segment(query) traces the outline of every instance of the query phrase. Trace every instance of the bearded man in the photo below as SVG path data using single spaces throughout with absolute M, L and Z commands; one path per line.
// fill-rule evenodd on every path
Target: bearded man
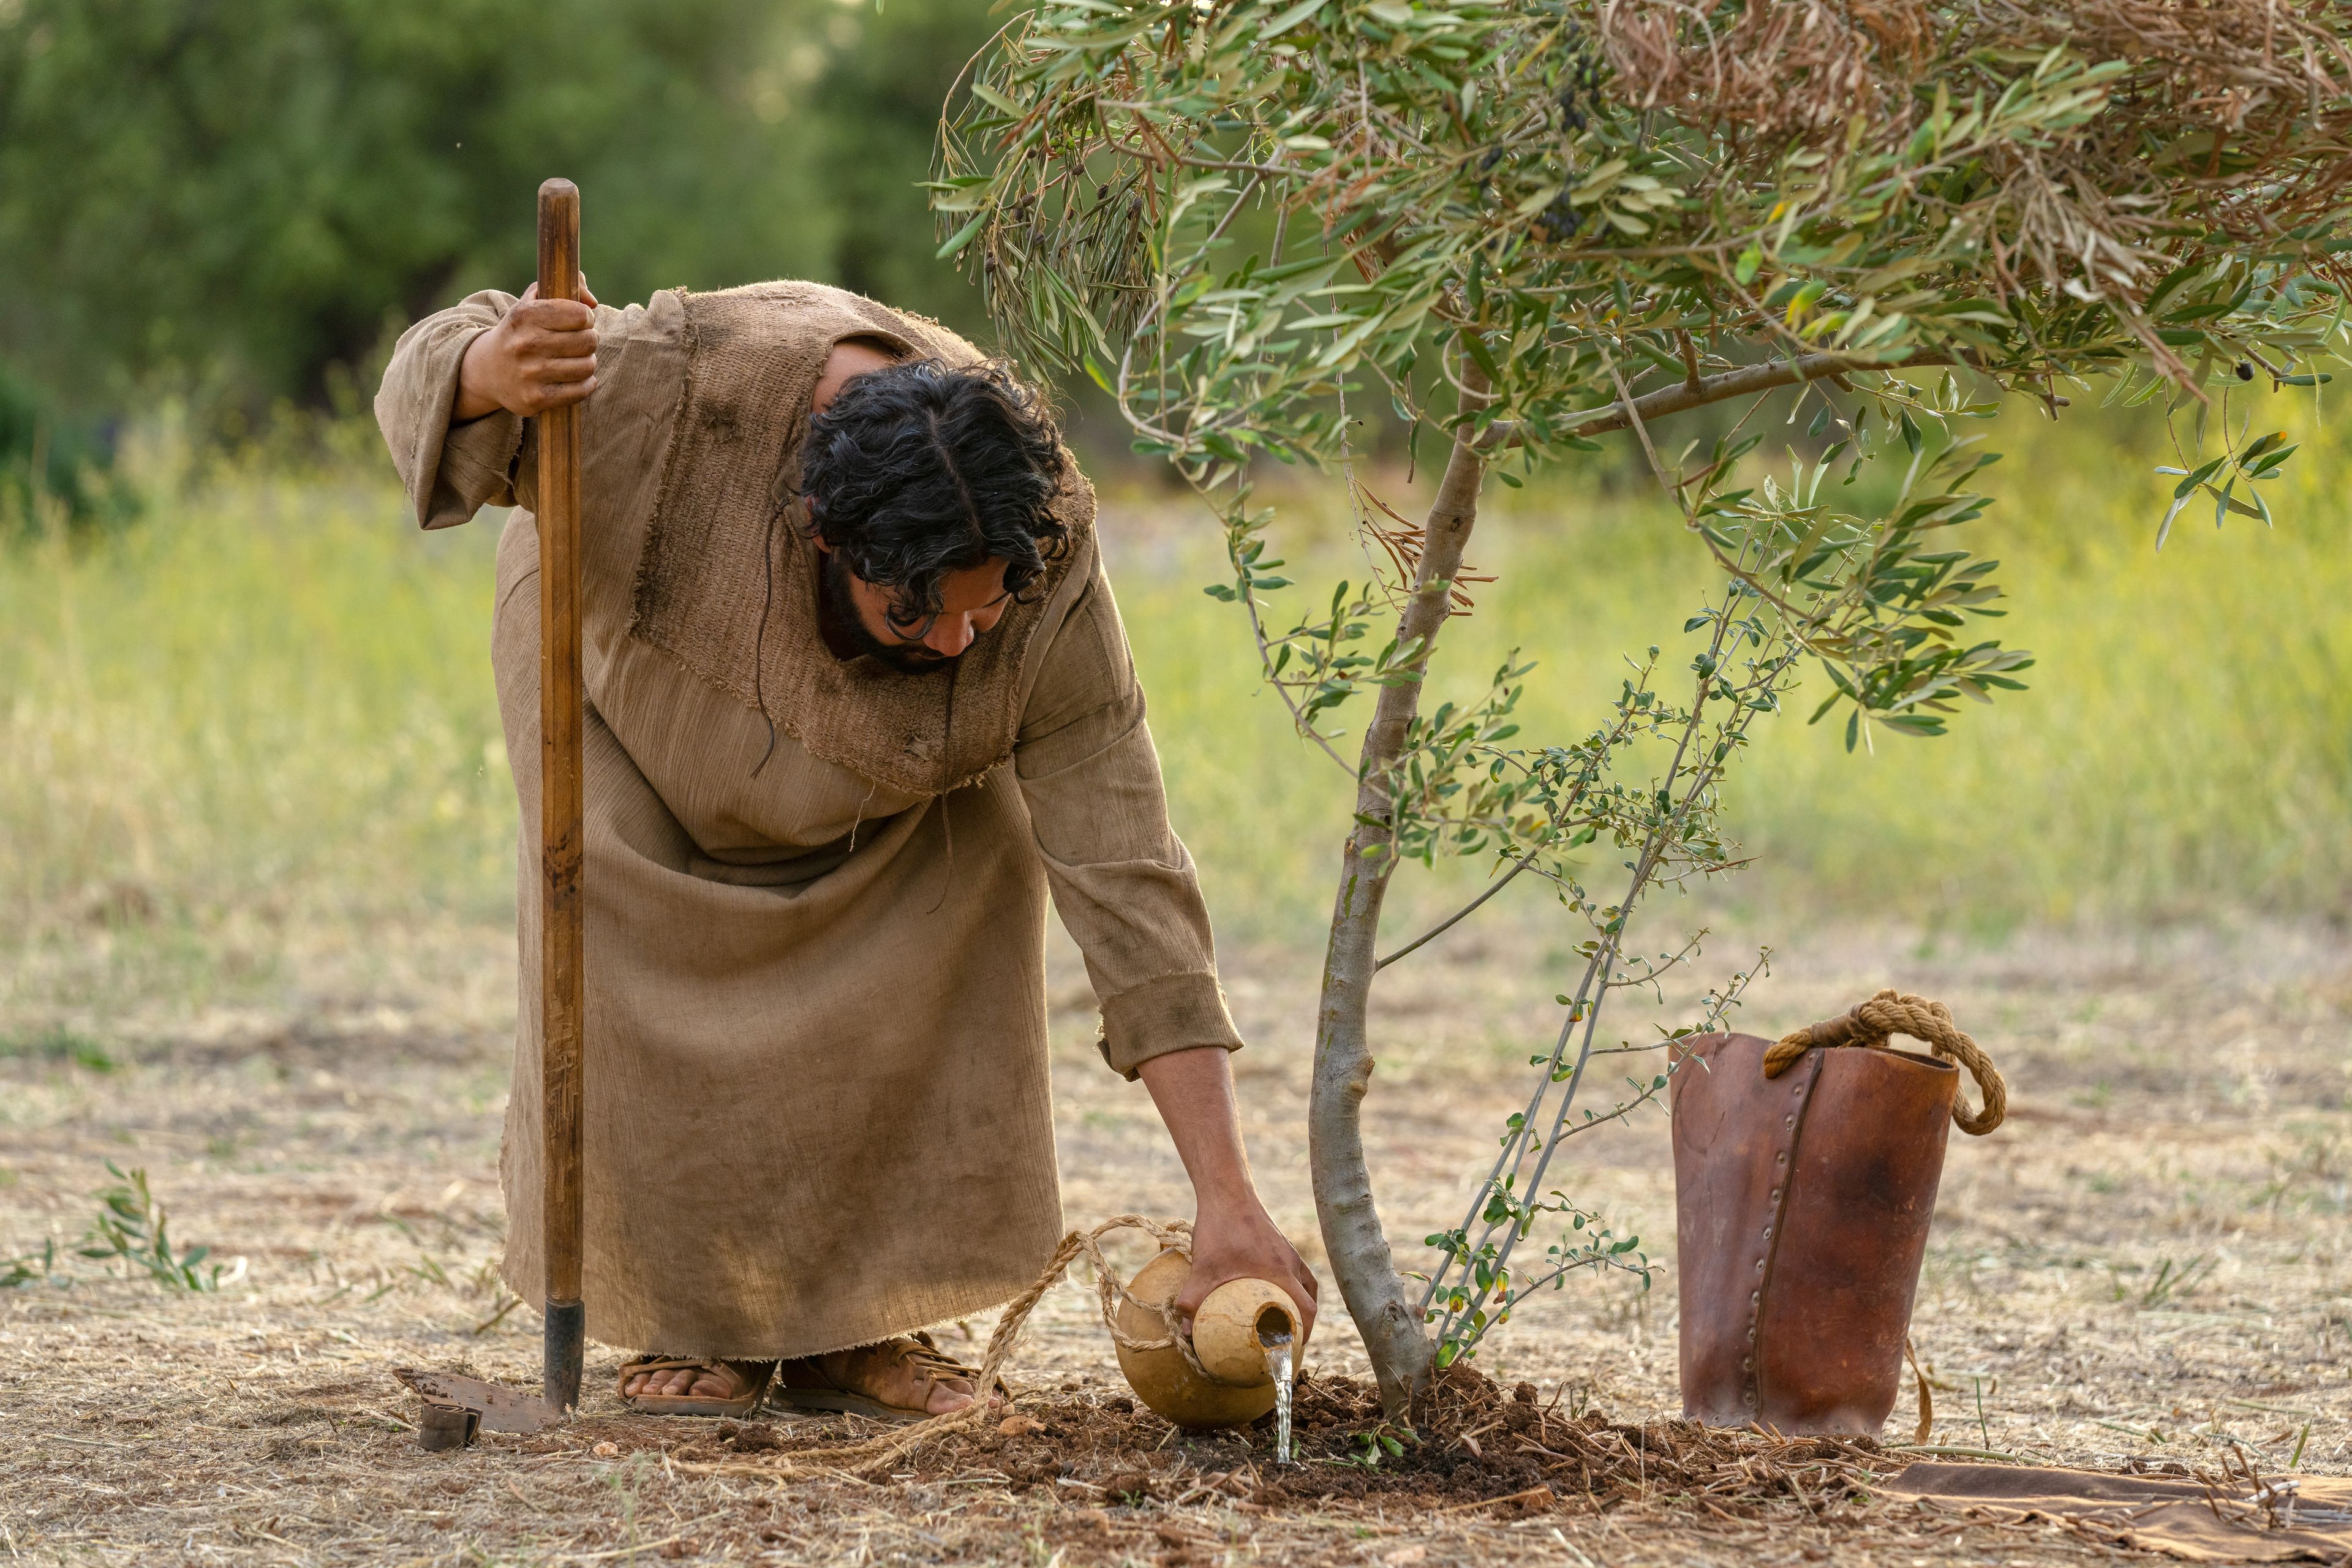
M 1141 691 L 1097 547 L 1093 500 L 1037 394 L 940 325 L 835 289 L 790 281 L 705 294 L 667 290 L 627 310 L 485 291 L 409 329 L 388 368 L 375 410 L 422 527 L 455 526 L 484 506 L 511 506 L 499 546 L 492 658 L 523 824 L 540 817 L 535 414 L 582 402 L 586 942 L 584 1296 L 590 1337 L 642 1352 L 621 1369 L 624 1399 L 667 1414 L 741 1414 L 760 1402 L 909 1419 L 969 1404 L 972 1373 L 940 1355 L 921 1327 L 1003 1303 L 1029 1284 L 1062 1231 L 1048 1085 L 1044 949 L 1047 896 L 1087 959 L 1109 1067 L 1147 1085 L 1195 1190 L 1194 1266 L 1178 1315 L 1232 1277 L 1280 1281 L 1311 1319 L 1317 1283 L 1255 1194 L 1239 1134 L 1227 1053 L 1241 1046 L 1216 981 L 1209 921 L 1188 854 L 1170 826 Z M 520 1012 L 501 1172 L 509 1218 L 506 1280 L 529 1298 L 541 1283 L 537 834 L 519 833 Z

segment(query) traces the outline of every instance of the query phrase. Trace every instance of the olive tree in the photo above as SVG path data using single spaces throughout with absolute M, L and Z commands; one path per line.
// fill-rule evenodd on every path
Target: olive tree
M 1003 331 L 1034 364 L 1089 376 L 1207 503 L 1223 530 L 1229 572 L 1208 591 L 1233 605 L 1305 742 L 1337 763 L 1356 809 L 1339 858 L 1318 1018 L 1308 1132 L 1315 1192 L 1330 1264 L 1393 1414 L 1528 1292 L 1583 1266 L 1644 1268 L 1636 1250 L 1545 1182 L 1563 1140 L 1654 1099 L 1668 1082 L 1672 1038 L 1717 1023 L 1747 978 L 1734 973 L 1667 1038 L 1634 1044 L 1597 1032 L 1606 1000 L 1696 956 L 1692 941 L 1643 956 L 1629 925 L 1645 892 L 1736 864 L 1720 811 L 1724 773 L 1805 677 L 1811 719 L 1842 721 L 1845 740 L 1941 734 L 1960 704 L 2017 690 L 2031 658 L 1989 634 L 2001 590 L 1969 542 L 1989 453 L 1968 427 L 2028 398 L 2053 415 L 2090 395 L 2171 409 L 2179 488 L 2155 542 L 2191 506 L 2270 521 L 2263 489 L 2293 450 L 2231 405 L 2246 382 L 2313 386 L 2342 326 L 2352 23 L 2317 0 L 2068 0 L 1928 4 L 1917 0 L 1044 0 L 1007 24 L 949 100 L 931 191 L 948 255 L 976 278 Z M 1423 694 L 1448 619 L 1469 609 L 1463 563 L 1487 479 L 1508 484 L 1612 435 L 1633 444 L 1720 578 L 1678 633 L 1692 653 L 1633 658 L 1619 697 L 1581 736 L 1523 737 L 1512 717 L 1527 667 L 1507 661 L 1476 700 L 1430 706 Z M 1523 873 L 1543 878 L 1582 932 L 1558 1025 L 1490 1174 L 1421 1270 L 1401 1275 L 1380 1222 L 1359 1123 L 1373 1066 L 1367 1029 L 1375 977 Z M 1289 579 L 1253 480 L 1266 459 L 1312 465 L 1343 487 L 1382 571 L 1307 591 Z M 1377 404 L 1447 444 L 1433 498 L 1408 522 L 1359 473 L 1351 429 Z M 1379 918 L 1399 866 L 1449 856 L 1489 859 L 1496 874 L 1476 904 L 1382 954 Z M 1796 396 L 1808 438 L 1789 455 L 1758 454 L 1757 407 Z M 1697 439 L 1675 435 L 1675 416 L 1738 400 Z M 1566 1222 L 1538 1264 L 1518 1249 L 1548 1215 Z

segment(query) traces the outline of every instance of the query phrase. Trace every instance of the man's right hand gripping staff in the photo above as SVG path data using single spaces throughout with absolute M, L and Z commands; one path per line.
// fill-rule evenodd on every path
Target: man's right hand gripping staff
M 451 416 L 453 423 L 469 422 L 502 409 L 524 417 L 583 400 L 595 389 L 597 334 L 594 327 L 596 300 L 582 279 L 583 301 L 539 300 L 536 282 L 496 323 L 473 339 L 461 363 L 457 392 Z

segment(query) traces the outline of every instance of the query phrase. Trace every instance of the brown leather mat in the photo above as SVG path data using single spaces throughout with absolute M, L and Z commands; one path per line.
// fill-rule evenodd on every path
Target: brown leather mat
M 2112 1474 L 2021 1466 L 1917 1463 L 1877 1486 L 1883 1496 L 1919 1498 L 1940 1507 L 1994 1521 L 2020 1522 L 2035 1518 L 2058 1521 L 2102 1542 L 2203 1562 L 2352 1563 L 2352 1479 L 2309 1477 L 2265 1478 L 2261 1491 L 2242 1479 L 2209 1484 L 2192 1478 Z

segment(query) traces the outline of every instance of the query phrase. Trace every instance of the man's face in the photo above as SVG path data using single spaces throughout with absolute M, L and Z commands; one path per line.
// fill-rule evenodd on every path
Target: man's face
M 863 652 L 897 669 L 913 674 L 937 668 L 958 657 L 1001 619 L 1012 599 L 1004 585 L 1005 561 L 994 557 L 979 566 L 950 574 L 942 582 L 942 610 L 938 616 L 901 628 L 889 619 L 898 602 L 892 590 L 869 584 L 853 574 L 840 557 L 818 540 L 826 555 L 825 570 L 835 588 L 855 611 Z

